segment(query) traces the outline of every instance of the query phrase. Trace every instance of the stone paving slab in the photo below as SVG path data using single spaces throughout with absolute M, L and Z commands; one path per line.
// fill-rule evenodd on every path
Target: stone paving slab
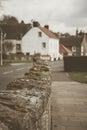
M 52 130 L 87 130 L 87 84 L 83 84 L 76 82 L 69 81 L 71 82 L 64 81 L 60 82 L 56 81 L 54 81 L 52 85 Z

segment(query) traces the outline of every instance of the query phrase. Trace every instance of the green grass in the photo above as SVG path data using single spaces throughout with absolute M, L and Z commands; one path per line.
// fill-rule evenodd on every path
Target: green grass
M 81 83 L 87 83 L 87 72 L 73 72 L 69 73 L 70 78 L 75 81 L 77 81 Z

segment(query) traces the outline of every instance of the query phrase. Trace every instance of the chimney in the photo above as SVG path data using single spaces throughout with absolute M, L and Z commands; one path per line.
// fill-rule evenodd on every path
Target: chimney
M 44 27 L 49 30 L 49 25 L 45 25 Z
M 34 27 L 38 27 L 40 25 L 38 21 L 34 21 L 32 22 L 33 26 Z

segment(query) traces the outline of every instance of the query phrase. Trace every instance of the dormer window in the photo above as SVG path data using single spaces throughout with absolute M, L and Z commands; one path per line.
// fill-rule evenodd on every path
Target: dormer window
M 41 37 L 42 37 L 42 32 L 38 32 L 38 36 Z

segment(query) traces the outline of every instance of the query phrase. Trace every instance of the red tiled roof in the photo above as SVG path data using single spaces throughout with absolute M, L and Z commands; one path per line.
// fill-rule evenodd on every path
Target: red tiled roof
M 39 29 L 44 32 L 47 36 L 51 38 L 58 39 L 55 34 L 51 32 L 51 31 L 44 27 L 39 26 Z
M 61 43 L 60 48 L 60 54 L 62 52 L 67 54 L 72 53 L 72 51 L 63 45 Z

